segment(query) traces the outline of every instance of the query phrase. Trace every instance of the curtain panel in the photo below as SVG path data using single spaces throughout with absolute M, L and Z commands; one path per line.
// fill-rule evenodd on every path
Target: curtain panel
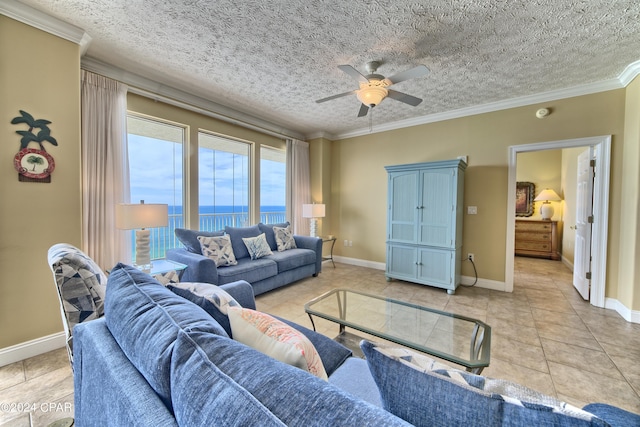
M 287 203 L 287 216 L 291 221 L 293 233 L 300 235 L 309 235 L 310 228 L 309 223 L 309 219 L 302 217 L 302 205 L 311 203 L 310 176 L 309 143 L 292 139 L 287 139 L 287 187 L 286 191 Z
M 118 261 L 127 261 L 131 259 L 131 238 L 129 234 L 115 228 L 115 204 L 129 202 L 129 172 L 127 156 L 127 146 L 126 123 L 127 105 L 126 96 L 128 87 L 120 82 L 83 70 L 81 70 L 81 107 L 82 189 L 83 193 L 82 208 L 82 246 L 84 251 L 104 269 L 111 269 Z

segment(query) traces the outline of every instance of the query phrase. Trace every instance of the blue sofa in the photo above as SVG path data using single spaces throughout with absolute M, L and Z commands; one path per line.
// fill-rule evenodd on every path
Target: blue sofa
M 206 425 L 269 426 L 273 425 L 336 426 L 372 425 L 405 426 L 410 425 L 379 407 L 379 395 L 364 360 L 351 357 L 351 351 L 331 339 L 291 322 L 312 341 L 324 365 L 329 381 L 322 380 L 301 369 L 280 362 L 230 338 L 223 326 L 198 305 L 172 292 L 150 276 L 130 266 L 119 264 L 112 270 L 108 279 L 104 317 L 91 322 L 80 324 L 74 329 L 74 381 L 76 426 L 202 426 Z M 252 287 L 243 281 L 221 286 L 245 308 L 255 309 Z M 367 397 L 371 403 L 355 395 Z
M 601 417 L 576 418 L 573 413 L 559 413 L 543 405 L 508 401 L 493 391 L 478 391 L 485 378 L 466 373 L 464 386 L 445 376 L 461 374 L 446 367 L 443 373 L 437 369 L 425 374 L 407 366 L 414 356 L 401 353 L 396 361 L 375 349 L 378 345 L 363 341 L 361 347 L 368 355 L 369 361 L 352 357 L 350 350 L 330 339 L 292 322 L 286 322 L 310 339 L 323 363 L 329 381 L 323 380 L 302 369 L 285 364 L 233 339 L 229 319 L 211 304 L 211 300 L 195 294 L 180 296 L 148 275 L 130 266 L 118 264 L 108 278 L 104 308 L 105 315 L 97 320 L 79 324 L 74 328 L 74 393 L 76 426 L 206 426 L 396 426 L 419 425 L 494 425 L 511 426 L 532 425 L 529 421 L 535 420 L 536 425 L 597 426 L 618 425 L 640 425 L 640 417 L 607 405 L 590 405 L 586 408 Z M 240 281 L 221 286 L 243 307 L 255 309 L 253 289 L 247 282 Z
M 241 280 L 249 282 L 253 287 L 255 296 L 310 276 L 316 276 L 321 272 L 322 262 L 322 242 L 320 238 L 305 236 L 294 236 L 297 248 L 279 252 L 277 246 L 273 229 L 274 226 L 286 227 L 289 223 L 273 224 L 260 224 L 248 227 L 226 227 L 224 231 L 216 232 L 201 232 L 181 229 L 175 231 L 185 247 L 169 250 L 166 254 L 166 258 L 188 265 L 180 280 L 191 282 L 200 282 L 221 285 Z M 202 255 L 197 237 L 199 235 L 211 236 L 225 234 L 229 235 L 238 265 L 217 267 L 213 260 Z M 251 259 L 242 238 L 255 237 L 264 232 L 273 254 L 255 260 Z

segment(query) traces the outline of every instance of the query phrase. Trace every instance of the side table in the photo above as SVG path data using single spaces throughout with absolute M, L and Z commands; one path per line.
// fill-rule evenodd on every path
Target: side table
M 170 260 L 164 259 L 156 259 L 152 261 L 151 269 L 147 272 L 165 286 L 171 283 L 175 283 L 179 282 L 183 271 L 187 268 L 187 265 Z
M 323 246 L 325 242 L 331 242 L 330 251 L 330 255 L 328 256 L 323 256 L 323 262 L 325 261 L 329 261 L 329 259 L 332 263 L 335 269 L 335 265 L 333 257 L 333 251 L 335 243 L 337 239 L 333 236 L 329 236 L 331 237 L 322 237 Z

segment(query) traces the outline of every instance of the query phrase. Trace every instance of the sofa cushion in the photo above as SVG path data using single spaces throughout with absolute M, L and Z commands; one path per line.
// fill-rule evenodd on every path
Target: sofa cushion
M 194 253 L 201 254 L 201 248 L 200 243 L 197 238 L 199 236 L 209 237 L 220 236 L 224 235 L 224 231 L 200 231 L 181 228 L 175 228 L 175 234 L 178 239 L 185 247 L 189 251 Z
M 177 423 L 186 426 L 248 426 L 252 425 L 267 426 L 285 426 L 270 411 L 246 390 L 222 372 L 212 363 L 199 345 L 184 332 L 180 332 L 176 341 L 170 372 L 172 402 Z
M 448 425 L 481 425 L 486 426 L 529 425 L 607 426 L 604 422 L 591 414 L 520 385 L 501 380 L 493 380 L 451 368 L 424 355 L 407 349 L 380 345 L 363 340 L 361 346 L 374 379 L 378 386 L 384 408 L 392 413 L 417 426 Z M 426 408 L 441 408 L 444 410 L 430 410 Z
M 237 265 L 224 267 L 217 270 L 218 276 L 218 284 L 220 285 L 240 280 L 244 280 L 250 283 L 254 283 L 276 275 L 278 272 L 278 268 L 277 264 L 273 259 L 263 258 L 255 260 L 246 257 L 237 259 L 238 263 Z
M 281 252 L 274 252 L 265 258 L 276 261 L 278 273 L 294 269 L 304 265 L 314 264 L 316 260 L 316 252 L 309 249 L 301 249 L 297 248 Z
M 228 336 L 231 336 L 231 327 L 229 321 L 227 308 L 230 306 L 236 306 L 240 307 L 240 304 L 230 295 L 226 291 L 215 285 L 206 283 L 192 282 L 183 282 L 168 285 L 169 289 L 176 294 L 198 305 L 216 320 L 225 330 Z
M 251 259 L 254 260 L 261 258 L 268 255 L 272 255 L 272 252 L 266 240 L 264 232 L 258 236 L 249 238 L 244 238 L 242 239 L 249 253 Z
M 253 310 L 236 307 L 229 307 L 228 314 L 234 339 L 280 361 L 307 371 L 316 376 L 325 380 L 328 378 L 318 352 L 306 336 L 290 326 L 267 314 Z
M 222 236 L 214 236 L 210 237 L 200 236 L 197 237 L 201 247 L 201 251 L 202 255 L 213 260 L 217 267 L 234 265 L 238 265 L 232 248 L 231 241 L 228 235 Z
M 408 426 L 406 422 L 379 408 L 360 400 L 330 384 L 302 370 L 275 360 L 243 344 L 225 337 L 194 332 L 188 334 L 203 350 L 203 354 L 221 371 L 250 393 L 286 425 L 293 426 Z M 250 425 L 260 425 L 259 421 Z
M 278 252 L 297 248 L 293 234 L 290 226 L 284 227 L 280 227 L 274 226 L 273 229 L 275 237 Z
M 259 223 L 258 226 L 261 232 L 265 233 L 266 238 L 272 251 L 277 251 L 277 243 L 276 241 L 273 227 L 286 227 L 290 225 L 288 221 L 283 223 L 267 224 Z
M 244 238 L 257 237 L 261 232 L 258 225 L 247 227 L 225 227 L 225 231 L 229 236 L 231 240 L 233 251 L 235 255 L 236 259 L 248 258 L 250 256 L 246 246 L 242 239 Z
M 112 270 L 108 278 L 105 302 L 105 317 L 108 328 L 123 351 L 131 362 L 145 378 L 170 410 L 171 400 L 169 378 L 169 369 L 174 343 L 179 330 L 199 331 L 226 336 L 224 329 L 210 316 L 198 306 L 175 294 L 147 274 L 131 266 L 118 264 Z

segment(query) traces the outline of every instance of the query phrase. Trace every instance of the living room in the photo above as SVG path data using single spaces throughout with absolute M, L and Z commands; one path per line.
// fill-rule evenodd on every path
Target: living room
M 384 268 L 385 252 L 387 165 L 451 159 L 467 155 L 469 165 L 466 171 L 464 206 L 477 206 L 478 215 L 464 215 L 463 253 L 475 253 L 480 286 L 496 289 L 512 287 L 507 272 L 512 254 L 508 249 L 509 197 L 510 180 L 509 173 L 509 147 L 606 135 L 611 135 L 610 186 L 605 295 L 605 307 L 616 312 L 629 322 L 638 323 L 640 318 L 640 273 L 636 267 L 640 243 L 637 239 L 640 161 L 640 83 L 636 77 L 640 67 L 630 64 L 629 71 L 615 79 L 617 86 L 583 94 L 441 120 L 387 131 L 339 138 L 318 135 L 308 140 L 310 144 L 312 198 L 327 205 L 327 215 L 320 223 L 320 234 L 338 236 L 334 257 L 343 263 L 376 269 Z M 80 72 L 83 63 L 81 46 L 3 15 L 0 19 L 0 54 L 3 58 L 1 88 L 3 99 L 0 110 L 4 118 L 2 158 L 9 163 L 17 151 L 16 127 L 9 122 L 21 109 L 52 121 L 59 144 L 55 149 L 56 171 L 50 184 L 19 183 L 14 168 L 3 167 L 1 185 L 3 198 L 0 219 L 0 263 L 5 279 L 0 287 L 1 315 L 0 353 L 9 358 L 18 354 L 27 357 L 59 347 L 61 329 L 59 307 L 46 258 L 47 249 L 55 243 L 64 242 L 82 246 L 82 199 L 80 137 Z M 272 137 L 207 117 L 212 131 L 273 145 Z M 130 103 L 138 112 L 168 119 L 174 107 L 136 95 L 130 95 Z M 462 275 L 468 279 L 475 277 L 471 263 L 463 263 Z M 549 108 L 553 113 L 542 121 L 534 113 L 541 108 Z M 32 65 L 34 45 L 38 48 L 39 67 Z M 341 245 L 343 240 L 354 242 L 352 246 Z

